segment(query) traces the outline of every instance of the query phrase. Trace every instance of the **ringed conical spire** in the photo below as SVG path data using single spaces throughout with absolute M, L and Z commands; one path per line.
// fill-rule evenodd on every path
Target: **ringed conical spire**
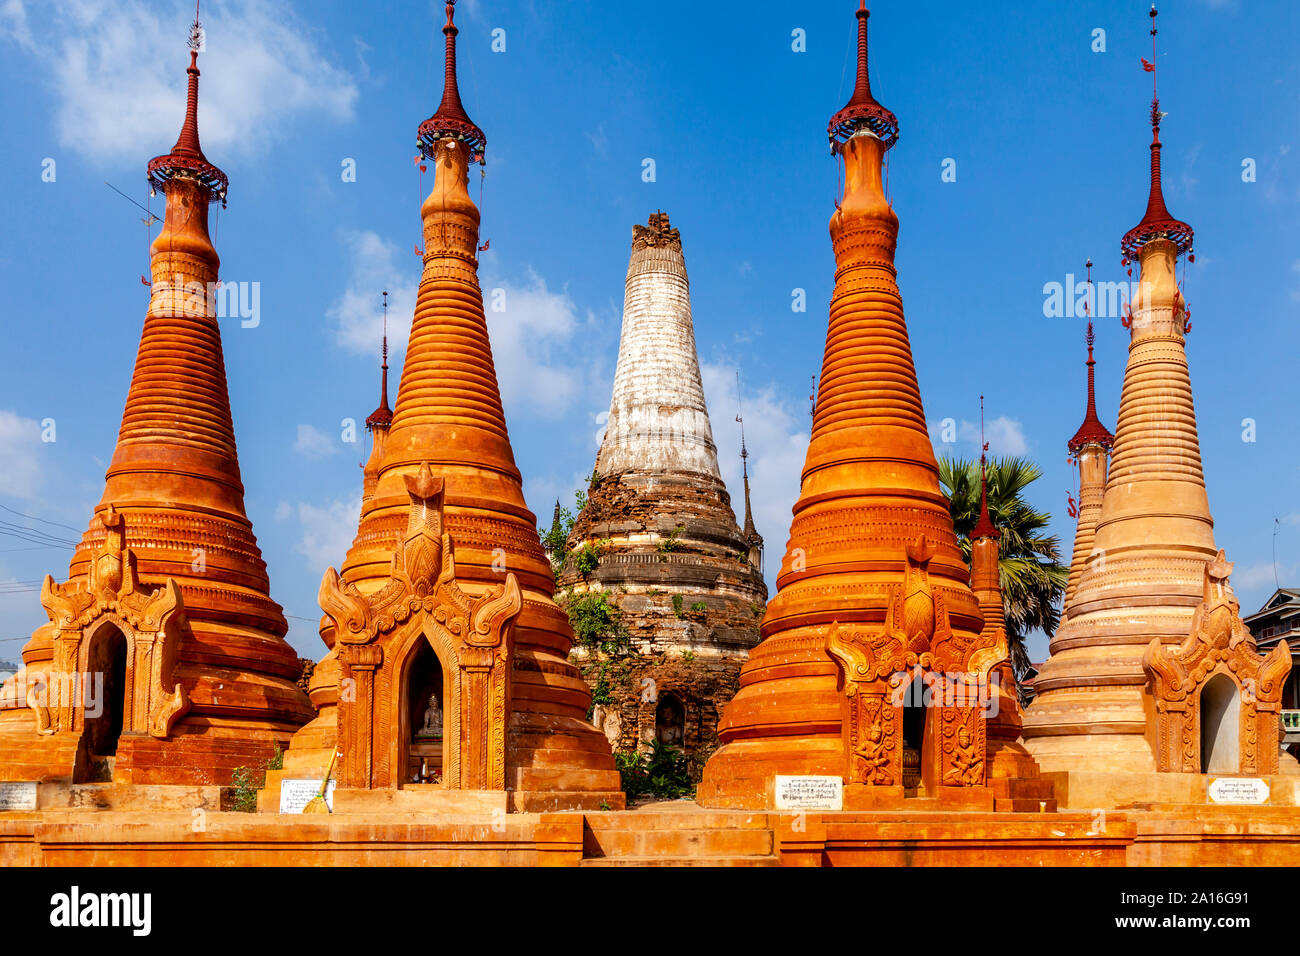
M 313 676 L 311 691 L 321 715 L 296 738 L 285 760 L 286 771 L 322 773 L 337 746 L 341 786 L 369 790 L 400 788 L 426 774 L 432 759 L 448 790 L 508 791 L 511 809 L 621 806 L 618 775 L 606 742 L 587 721 L 591 695 L 568 656 L 574 637 L 567 617 L 554 601 L 555 577 L 524 496 L 506 425 L 477 272 L 480 212 L 468 192 L 468 166 L 481 161 L 485 137 L 465 114 L 456 90 L 454 4 L 447 3 L 445 91 L 438 111 L 420 126 L 420 148 L 435 170 L 432 188 L 422 205 L 423 268 L 399 387 L 372 492 L 364 499 L 357 534 L 338 571 L 328 569 L 321 587 L 322 637 L 331 650 Z M 417 731 L 436 711 L 440 754 L 433 758 Z M 361 683 L 356 698 L 343 697 L 338 688 L 350 677 Z M 374 622 L 363 632 L 354 631 L 355 612 Z
M 1108 469 L 1102 440 L 1081 447 L 1081 487 L 1096 487 L 1104 473 L 1105 485 L 1090 544 L 1087 540 L 1090 502 L 1082 502 L 1064 618 L 1050 642 L 1050 656 L 1035 681 L 1036 697 L 1025 714 L 1024 739 L 1045 771 L 1096 772 L 1149 772 L 1155 770 L 1151 699 L 1142 657 L 1153 639 L 1164 645 L 1180 643 L 1191 633 L 1193 612 L 1202 598 L 1206 563 L 1217 553 L 1204 478 L 1186 350 L 1187 310 L 1175 273 L 1177 258 L 1191 246 L 1191 228 L 1167 215 L 1159 185 L 1159 136 L 1153 144 L 1151 192 L 1146 216 L 1122 241 L 1125 257 L 1136 256 L 1141 278 L 1124 323 L 1130 331 L 1129 352 Z M 1158 104 L 1153 104 L 1152 127 L 1158 131 Z
M 225 196 L 226 176 L 205 158 L 198 144 L 196 60 L 202 32 L 197 16 L 190 35 L 189 97 L 183 130 L 173 151 L 148 163 L 149 181 L 167 195 L 162 229 L 150 246 L 150 298 L 118 436 L 99 504 L 71 560 L 66 584 L 48 578 L 41 597 L 52 622 L 36 631 L 22 655 L 29 671 L 48 675 L 95 670 L 91 656 L 124 655 L 121 704 L 104 710 L 122 731 L 118 741 L 74 707 L 48 717 L 51 729 L 11 753 L 12 700 L 0 699 L 0 778 L 21 780 L 28 771 L 47 777 L 87 773 L 87 757 L 111 759 L 113 780 L 134 783 L 228 785 L 235 765 L 260 766 L 312 713 L 297 682 L 302 666 L 284 638 L 288 622 L 270 594 L 267 570 L 245 509 L 215 298 L 221 262 L 208 232 L 209 203 Z M 39 772 L 32 769 L 45 749 L 69 739 L 76 765 L 51 759 Z M 142 599 L 165 608 L 158 619 L 138 615 Z
M 825 774 L 841 777 L 860 799 L 900 800 L 918 787 L 983 787 L 985 733 L 982 721 L 968 712 L 934 712 L 929 731 L 904 722 L 898 702 L 918 669 L 934 674 L 958 670 L 987 680 L 994 650 L 980 645 L 983 620 L 953 525 L 925 418 L 894 264 L 899 220 L 884 193 L 882 159 L 898 135 L 896 119 L 873 99 L 867 81 L 866 8 L 858 10 L 858 85 L 849 104 L 832 118 L 829 131 L 833 148 L 844 160 L 844 192 L 829 223 L 836 271 L 814 420 L 786 551 L 761 627 L 762 641 L 749 655 L 736 697 L 726 707 L 718 732 L 723 745 L 708 761 L 699 793 L 705 806 L 756 808 L 772 806 L 775 776 Z M 956 748 L 979 757 L 959 768 Z M 884 675 L 901 672 L 891 698 Z M 931 739 L 941 720 L 947 729 Z
M 1092 551 L 1096 525 L 1105 492 L 1110 450 L 1114 443 L 1114 436 L 1101 422 L 1096 412 L 1095 385 L 1094 331 L 1089 304 L 1084 303 L 1089 317 L 1086 336 L 1087 350 L 1087 395 L 1085 416 L 1082 424 L 1067 444 L 1070 455 L 1079 468 L 1079 494 L 1076 531 L 1061 620 L 1067 619 L 1073 613 L 1073 598 L 1085 565 Z M 1092 288 L 1091 279 L 1091 259 L 1086 264 L 1090 297 Z

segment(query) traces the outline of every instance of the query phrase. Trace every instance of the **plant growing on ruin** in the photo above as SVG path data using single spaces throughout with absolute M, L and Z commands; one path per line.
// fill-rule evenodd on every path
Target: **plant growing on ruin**
M 703 613 L 707 612 L 707 604 L 703 601 L 697 601 L 692 604 L 689 609 L 691 612 L 698 613 Z
M 234 812 L 256 812 L 257 806 L 257 793 L 260 788 L 261 782 L 256 778 L 255 773 L 250 767 L 238 766 L 232 772 L 231 808 Z
M 585 581 L 591 574 L 598 567 L 600 557 L 608 542 L 604 541 L 586 543 L 574 553 L 574 567 Z
M 610 591 L 589 592 L 578 596 L 570 588 L 560 601 L 568 616 L 575 636 L 575 646 L 585 648 L 589 654 L 582 670 L 584 676 L 597 675 L 592 692 L 592 703 L 607 705 L 614 702 L 613 691 L 615 682 L 626 676 L 627 665 L 626 660 L 631 651 L 629 636 L 619 608 L 610 598 Z
M 683 598 L 681 594 L 674 594 L 672 598 L 672 603 L 675 616 L 680 619 L 683 615 Z
M 279 770 L 283 769 L 284 754 L 278 743 L 274 747 L 273 753 L 267 764 L 268 770 Z
M 620 773 L 622 787 L 627 797 L 650 796 L 662 799 L 675 799 L 694 794 L 695 784 L 691 777 L 687 756 L 681 749 L 655 740 L 647 753 L 616 753 L 616 765 Z
M 678 525 L 659 542 L 657 548 L 662 560 L 666 560 L 666 555 L 681 548 L 679 537 L 685 530 L 684 525 Z
M 682 651 L 681 656 L 682 661 L 686 663 L 692 663 L 695 659 L 695 654 L 693 650 L 687 649 Z

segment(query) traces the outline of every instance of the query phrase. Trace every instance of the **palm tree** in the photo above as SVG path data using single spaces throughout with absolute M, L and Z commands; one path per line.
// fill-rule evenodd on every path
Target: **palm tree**
M 1039 466 L 1025 457 L 1007 457 L 987 462 L 987 499 L 991 519 L 1000 531 L 999 572 L 1012 665 L 1018 680 L 1022 679 L 1030 664 L 1024 637 L 1037 627 L 1050 638 L 1059 624 L 1060 606 L 1067 584 L 1069 567 L 1061 562 L 1060 539 L 1045 532 L 1051 516 L 1034 508 L 1023 497 L 1026 487 L 1043 475 Z M 938 463 L 941 483 L 950 500 L 950 510 L 964 558 L 969 565 L 971 550 L 969 535 L 978 520 L 981 482 L 980 461 L 941 457 Z

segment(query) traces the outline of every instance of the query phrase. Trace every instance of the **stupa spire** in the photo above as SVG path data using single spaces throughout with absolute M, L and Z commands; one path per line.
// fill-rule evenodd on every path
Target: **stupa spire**
M 1191 633 L 1193 611 L 1201 598 L 1206 564 L 1217 554 L 1203 473 L 1186 349 L 1186 308 L 1174 274 L 1177 258 L 1191 247 L 1192 228 L 1168 216 L 1160 190 L 1158 129 L 1161 115 L 1153 101 L 1152 173 L 1147 214 L 1122 240 L 1123 254 L 1141 268 L 1136 294 L 1124 322 L 1130 333 L 1129 353 L 1108 470 L 1104 429 L 1077 447 L 1081 471 L 1080 521 L 1065 617 L 1050 642 L 1051 655 L 1035 681 L 1037 696 L 1025 715 L 1024 740 L 1045 770 L 1150 772 L 1155 769 L 1148 715 L 1153 712 L 1141 659 L 1153 637 L 1165 645 L 1181 642 Z M 1083 488 L 1095 489 L 1105 475 L 1105 485 L 1090 545 L 1087 540 L 1091 503 L 1082 500 Z M 1151 13 L 1154 52 L 1155 9 Z
M 1087 354 L 1086 366 L 1087 372 L 1087 393 L 1085 414 L 1082 424 L 1067 444 L 1072 455 L 1076 455 L 1087 444 L 1099 444 L 1108 449 L 1113 444 L 1114 438 L 1101 422 L 1096 411 L 1095 388 L 1094 328 L 1090 310 L 1090 303 L 1092 296 L 1092 285 L 1091 274 L 1092 262 L 1089 258 L 1086 263 L 1088 292 L 1085 302 L 1085 311 L 1088 316 L 1086 336 Z
M 748 453 L 743 434 L 743 422 L 742 425 L 742 443 L 741 450 L 743 487 L 744 491 L 745 515 L 742 531 L 746 538 L 752 540 L 756 538 L 761 542 L 761 537 L 758 536 L 753 520 L 750 491 L 750 485 L 747 470 L 747 463 Z
M 865 131 L 880 140 L 886 150 L 892 146 L 898 139 L 898 122 L 896 116 L 877 101 L 871 92 L 868 64 L 868 21 L 870 13 L 865 6 L 865 0 L 860 0 L 860 7 L 856 14 L 858 22 L 857 69 L 854 91 L 845 106 L 832 116 L 828 128 L 832 151 L 839 152 L 847 140 Z
M 1085 416 L 1081 425 L 1067 445 L 1070 455 L 1079 468 L 1079 499 L 1077 505 L 1077 522 L 1071 564 L 1062 613 L 1062 621 L 1073 613 L 1073 598 L 1085 565 L 1092 551 L 1096 526 L 1105 490 L 1110 451 L 1115 439 L 1098 418 L 1095 402 L 1095 384 L 1094 331 L 1090 308 L 1092 296 L 1091 259 L 1086 262 L 1088 290 L 1085 306 L 1088 322 L 1086 335 L 1087 353 L 1087 395 Z
M 366 427 L 372 431 L 379 429 L 387 429 L 392 423 L 392 412 L 389 405 L 388 390 L 388 347 L 386 330 L 387 324 L 388 302 L 388 291 L 382 292 L 383 328 L 381 352 L 382 356 L 381 367 L 381 396 L 379 405 L 366 420 Z
M 510 791 L 510 807 L 622 805 L 617 773 L 605 741 L 586 720 L 591 694 L 568 656 L 573 642 L 570 623 L 554 601 L 555 577 L 524 496 L 505 421 L 477 273 L 480 212 L 468 192 L 468 166 L 483 161 L 484 135 L 465 115 L 456 88 L 454 4 L 447 4 L 444 98 L 437 111 L 418 128 L 419 147 L 435 171 L 431 191 L 422 203 L 423 265 L 403 368 L 373 492 L 364 502 L 357 533 L 338 571 L 327 569 L 321 588 L 322 638 L 331 649 L 313 676 L 311 692 L 320 717 L 296 736 L 284 764 L 295 772 L 322 773 L 336 745 L 340 780 L 369 790 L 399 787 L 420 771 L 407 710 L 438 696 L 444 747 L 441 770 L 445 789 Z M 389 612 L 372 616 L 398 593 L 425 637 L 408 640 Z M 358 606 L 381 625 L 361 636 L 347 630 Z M 426 685 L 411 684 L 421 653 L 430 648 L 435 656 Z M 365 681 L 355 700 L 340 697 L 339 685 L 352 674 Z
M 924 414 L 894 263 L 899 221 L 884 193 L 881 161 L 897 137 L 897 119 L 871 96 L 867 76 L 866 7 L 858 11 L 858 84 L 849 103 L 832 118 L 828 130 L 833 150 L 844 160 L 844 192 L 829 224 L 837 269 L 812 430 L 784 559 L 761 628 L 763 639 L 744 666 L 738 694 L 725 709 L 718 733 L 724 745 L 708 760 L 699 794 L 704 806 L 769 807 L 775 775 L 834 774 L 849 784 L 902 800 L 905 790 L 945 782 L 974 787 L 985 783 L 982 752 L 978 772 L 956 771 L 952 747 L 982 748 L 985 737 L 973 714 L 951 715 L 949 743 L 925 750 L 917 733 L 910 742 L 896 709 L 864 675 L 894 667 L 893 651 L 905 645 L 932 662 L 934 670 L 990 673 L 993 648 L 975 663 L 983 621 L 948 507 Z
M 190 64 L 187 70 L 188 83 L 186 112 L 178 139 L 170 152 L 152 159 L 147 166 L 148 179 L 152 188 L 165 191 L 168 183 L 178 177 L 194 180 L 203 188 L 210 202 L 220 200 L 225 207 L 228 190 L 228 180 L 226 174 L 208 160 L 201 149 L 197 119 L 199 80 L 200 72 L 197 65 L 197 58 L 204 42 L 204 31 L 199 18 L 199 4 L 196 0 L 195 18 L 189 33 Z
M 1194 234 L 1191 226 L 1173 217 L 1167 208 L 1163 195 L 1161 179 L 1161 144 L 1159 136 L 1161 122 L 1164 115 L 1160 110 L 1157 82 L 1156 25 L 1157 10 L 1154 3 L 1150 9 L 1152 46 L 1152 61 L 1142 60 L 1144 68 L 1152 74 L 1153 96 L 1150 111 L 1150 123 L 1152 130 L 1152 141 L 1150 147 L 1150 171 L 1148 204 L 1142 220 L 1122 238 L 1121 247 L 1126 265 L 1138 259 L 1141 249 L 1151 240 L 1163 238 L 1173 242 L 1179 255 L 1191 251 Z
M 426 159 L 434 160 L 437 143 L 448 136 L 464 143 L 470 162 L 485 163 L 486 137 L 482 130 L 470 119 L 461 102 L 458 86 L 456 52 L 456 38 L 459 32 L 454 23 L 455 0 L 449 0 L 445 6 L 447 20 L 442 30 L 445 38 L 444 87 L 442 99 L 435 113 L 420 125 L 417 136 L 417 145 Z
M 720 485 L 721 480 L 695 345 L 689 285 L 679 230 L 671 226 L 668 215 L 660 210 L 650 215 L 646 225 L 635 224 L 625 287 L 624 316 L 609 415 L 596 466 L 599 474 L 671 472 L 697 473 Z
M 208 231 L 209 203 L 225 196 L 226 176 L 203 156 L 198 144 L 196 61 L 202 35 L 197 13 L 190 35 L 189 94 L 185 122 L 174 150 L 149 162 L 148 181 L 167 196 L 162 228 L 150 247 L 150 297 L 117 441 L 107 472 L 103 495 L 72 558 L 66 584 L 48 583 L 42 598 L 53 621 L 36 632 L 22 654 L 30 670 L 54 673 L 67 664 L 54 653 L 53 640 L 100 643 L 99 634 L 114 631 L 92 616 L 84 634 L 68 624 L 82 613 L 60 616 L 61 602 L 103 594 L 107 565 L 131 566 L 132 574 L 115 579 L 122 588 L 173 594 L 184 613 L 167 627 L 176 631 L 148 653 L 171 676 L 160 685 L 134 663 L 150 660 L 142 643 L 125 664 L 131 713 L 117 713 L 117 726 L 125 731 L 117 746 L 113 775 L 118 782 L 228 784 L 234 765 L 260 765 L 312 711 L 296 682 L 301 670 L 295 651 L 283 640 L 288 627 L 280 606 L 270 597 L 267 570 L 245 509 L 216 305 L 220 260 Z M 173 711 L 175 725 L 156 723 L 146 700 L 187 702 Z M 87 744 L 93 753 L 106 757 L 103 740 Z M 0 741 L 0 777 L 4 774 L 6 744 Z M 121 595 L 112 598 L 114 608 L 131 604 Z
M 969 535 L 972 542 L 985 539 L 996 541 L 1000 536 L 1000 532 L 993 523 L 989 514 L 987 503 L 987 462 L 986 458 L 989 445 L 984 439 L 984 396 L 980 395 L 981 413 L 981 454 L 980 458 L 981 482 L 980 510 L 976 524 Z

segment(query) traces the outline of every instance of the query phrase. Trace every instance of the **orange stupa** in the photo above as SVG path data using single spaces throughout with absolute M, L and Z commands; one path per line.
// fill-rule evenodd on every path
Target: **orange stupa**
M 707 763 L 698 799 L 707 806 L 770 807 L 775 775 L 829 775 L 883 790 L 932 790 L 958 775 L 969 785 L 984 773 L 967 759 L 961 771 L 923 753 L 940 728 L 929 718 L 922 729 L 888 699 L 891 668 L 949 670 L 965 663 L 979 643 L 983 622 L 940 483 L 920 395 L 893 263 L 899 222 L 882 188 L 882 158 L 897 139 L 897 119 L 871 96 L 867 66 L 867 11 L 860 8 L 857 84 L 851 100 L 829 123 L 832 150 L 844 161 L 844 195 L 829 223 L 837 269 L 813 428 L 785 555 L 762 626 L 762 640 L 743 669 L 739 693 L 726 709 L 719 729 L 723 745 Z M 943 724 L 943 747 L 984 748 L 984 721 L 968 721 L 959 728 Z M 858 656 L 836 649 L 846 636 L 858 647 Z M 857 681 L 869 673 L 880 678 L 870 689 Z M 871 642 L 878 641 L 881 654 L 872 659 Z M 946 748 L 944 760 L 959 758 Z
M 423 272 L 391 426 L 387 427 L 372 487 L 368 479 L 358 531 L 338 573 L 329 570 L 322 586 L 322 637 L 332 650 L 315 670 L 310 691 L 321 715 L 296 738 L 285 760 L 285 776 L 323 773 L 337 748 L 339 791 L 430 788 L 508 794 L 510 809 L 622 806 L 623 798 L 607 741 L 587 720 L 591 693 L 567 657 L 573 640 L 569 620 L 553 601 L 554 576 L 523 494 L 507 431 L 477 276 L 479 213 L 467 189 L 469 166 L 484 161 L 485 137 L 464 111 L 456 88 L 454 4 L 447 3 L 445 92 L 437 112 L 420 126 L 417 146 L 435 171 L 434 185 L 423 205 Z
M 175 147 L 148 163 L 149 183 L 166 195 L 165 221 L 151 248 L 151 295 L 118 439 L 100 502 L 72 559 L 66 584 L 47 578 L 41 597 L 52 622 L 38 629 L 23 651 L 24 670 L 3 690 L 0 715 L 0 779 L 109 780 L 121 783 L 228 785 L 236 765 L 260 766 L 313 712 L 296 682 L 302 668 L 284 637 L 288 627 L 279 605 L 269 597 L 267 571 L 245 510 L 213 291 L 221 263 L 208 234 L 208 204 L 226 198 L 227 178 L 201 151 L 197 122 L 200 25 L 192 29 L 186 117 Z

